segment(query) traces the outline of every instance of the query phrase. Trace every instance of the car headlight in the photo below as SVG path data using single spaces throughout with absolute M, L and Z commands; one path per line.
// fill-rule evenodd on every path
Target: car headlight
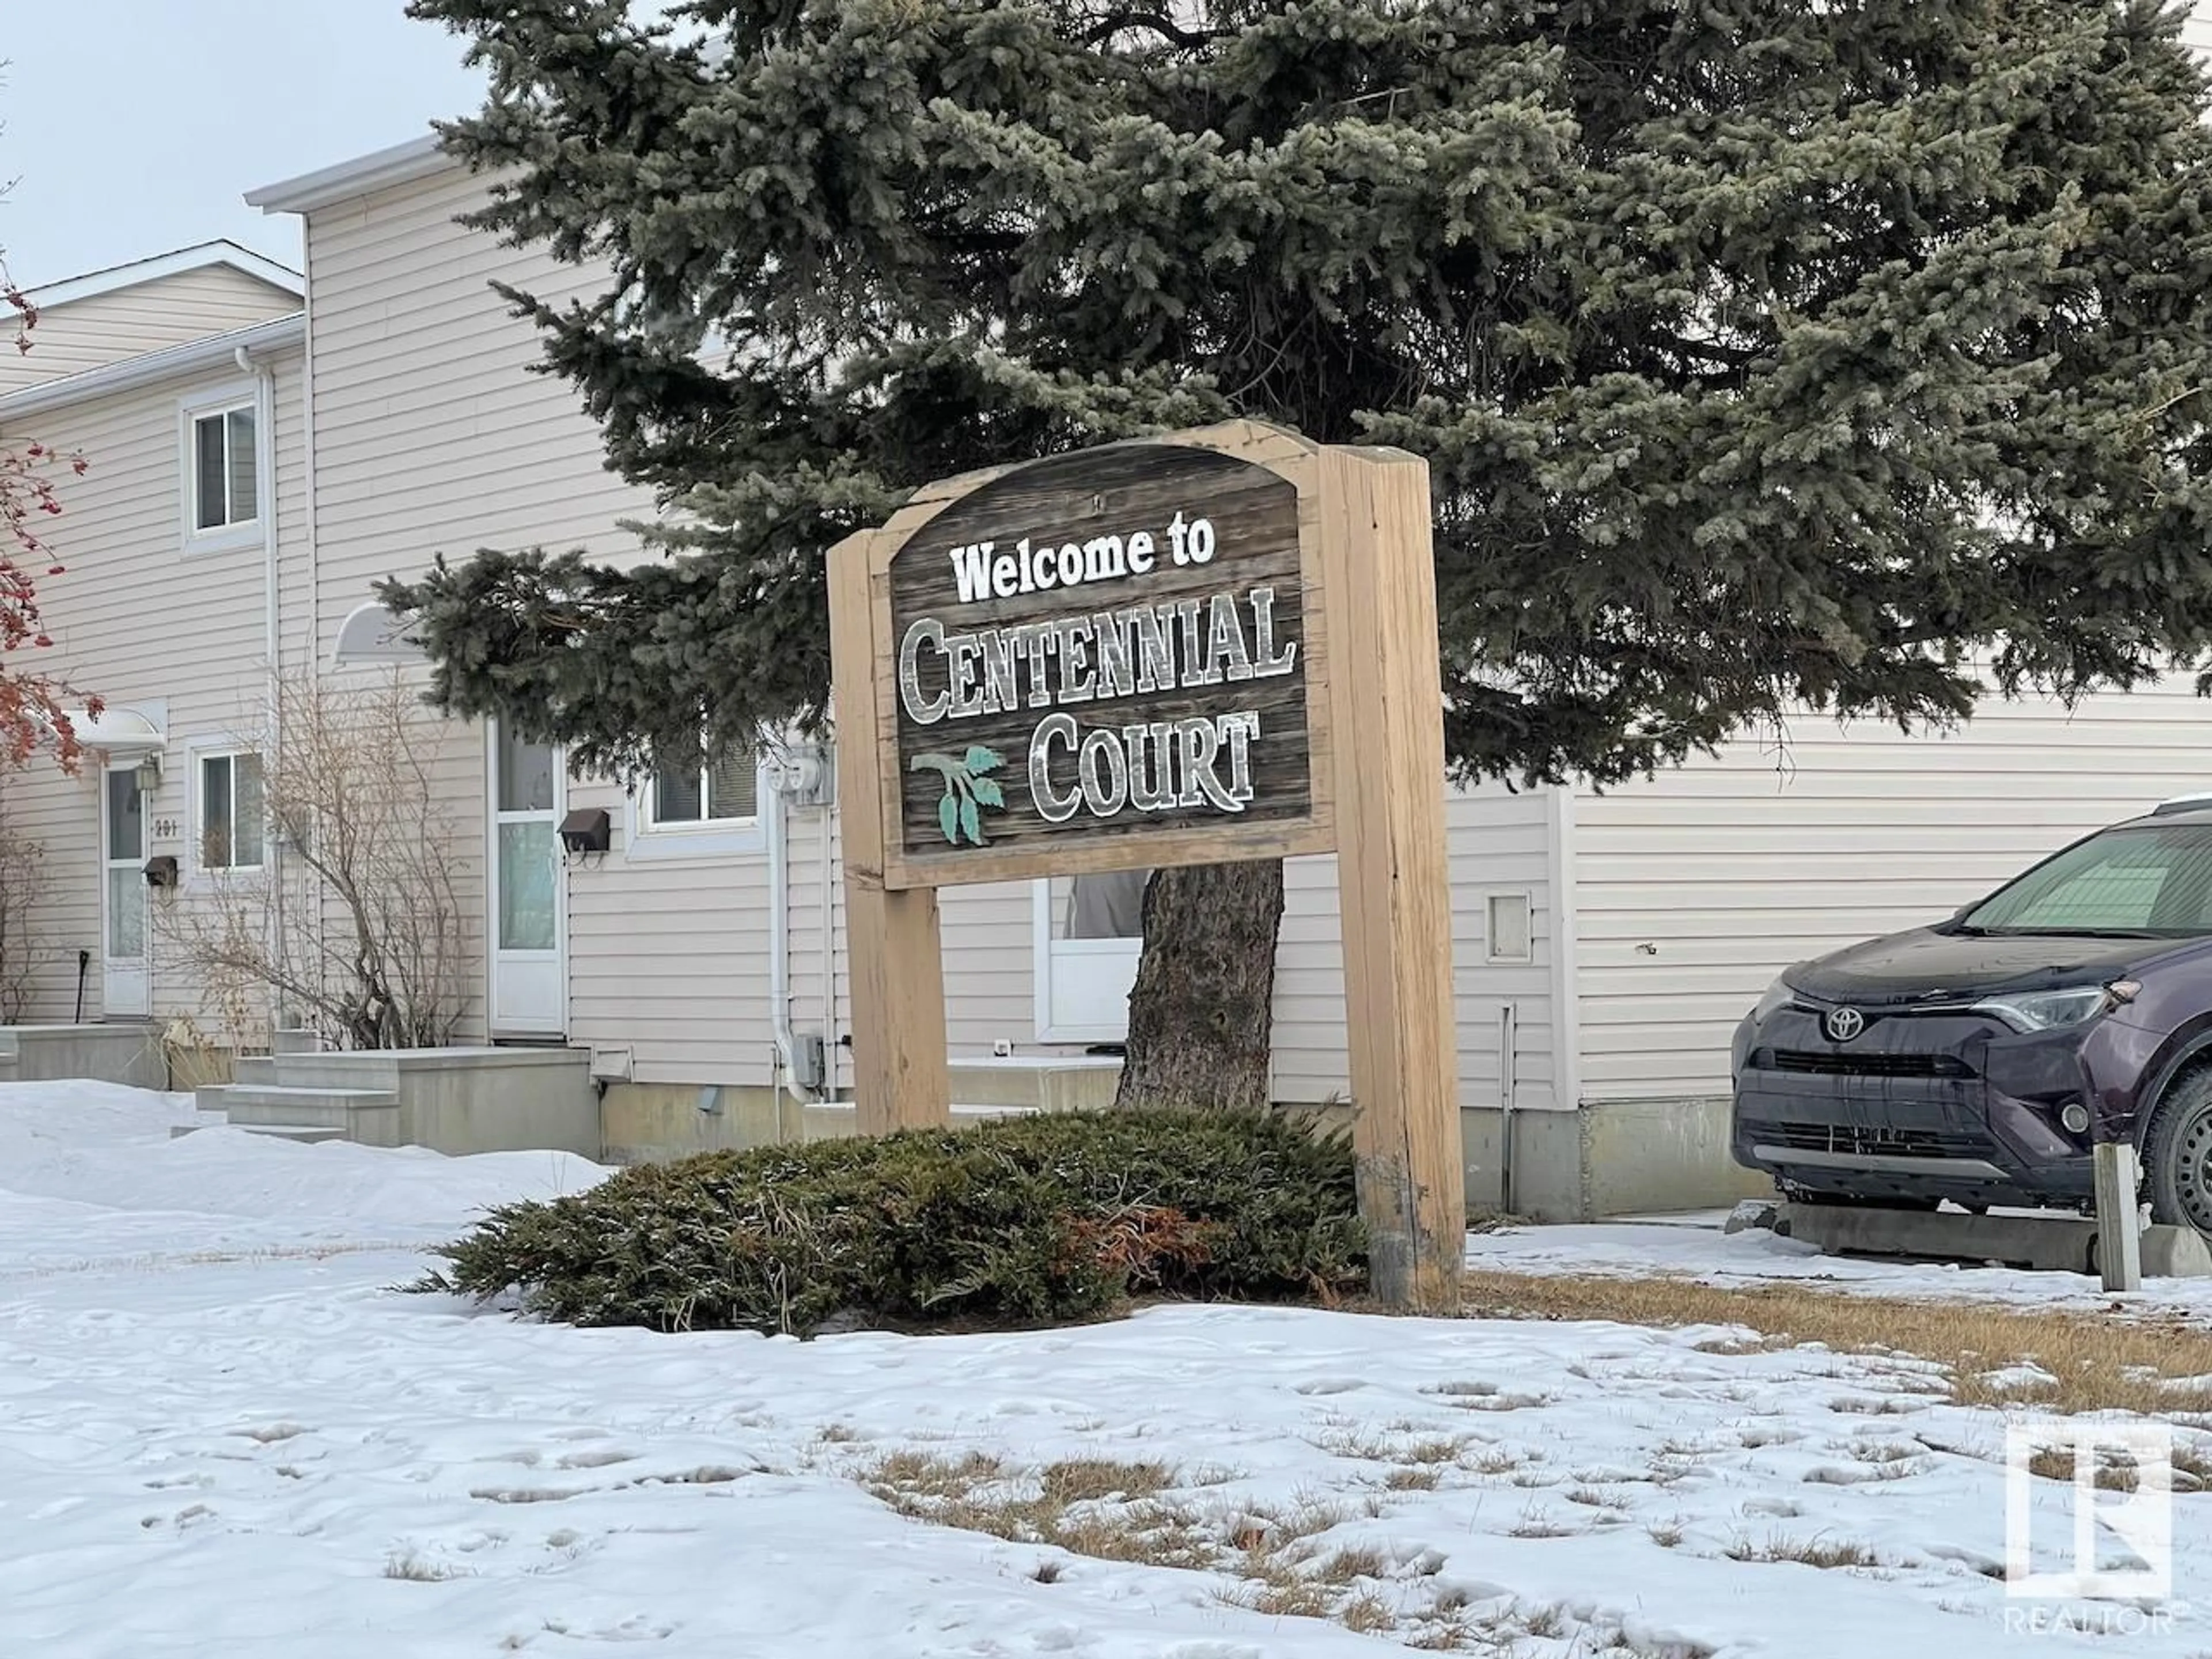
M 2126 981 L 2112 984 L 2068 988 L 1985 1000 L 1977 1005 L 1974 1012 L 1994 1016 L 2021 1033 L 2044 1031 L 2081 1024 L 2098 1017 L 2132 998 L 2138 988 Z
M 1796 994 L 1784 978 L 1777 977 L 1765 991 L 1750 1014 L 1751 1023 L 1755 1026 L 1762 1024 L 1770 1015 L 1792 1000 Z

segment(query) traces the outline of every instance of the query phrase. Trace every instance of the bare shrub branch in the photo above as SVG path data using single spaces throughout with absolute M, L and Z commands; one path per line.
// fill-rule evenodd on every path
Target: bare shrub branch
M 306 674 L 280 684 L 274 726 L 260 744 L 272 864 L 262 872 L 219 878 L 210 894 L 184 894 L 156 907 L 155 931 L 170 963 L 204 981 L 210 1003 L 229 1011 L 245 994 L 269 995 L 330 1042 L 346 1048 L 437 1047 L 450 1044 L 465 1007 L 468 983 L 465 918 L 449 865 L 457 828 L 430 779 L 443 723 L 425 710 L 395 669 L 374 681 L 338 684 Z
M 28 1006 L 33 974 L 51 956 L 46 939 L 33 925 L 41 847 L 12 820 L 4 799 L 0 799 L 0 1026 L 21 1022 Z

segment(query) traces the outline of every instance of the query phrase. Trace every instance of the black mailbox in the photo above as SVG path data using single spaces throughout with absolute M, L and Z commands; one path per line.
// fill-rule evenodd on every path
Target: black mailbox
M 560 838 L 565 849 L 571 854 L 605 853 L 611 848 L 611 821 L 609 813 L 604 808 L 579 808 L 571 811 L 564 817 L 559 827 Z
M 173 855 L 158 855 L 149 859 L 144 866 L 143 873 L 148 885 L 157 888 L 174 888 L 178 884 L 179 868 L 178 860 Z

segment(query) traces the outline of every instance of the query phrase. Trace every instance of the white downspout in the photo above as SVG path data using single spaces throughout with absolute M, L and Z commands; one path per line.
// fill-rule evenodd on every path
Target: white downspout
M 794 1042 L 789 1006 L 788 818 L 785 769 L 779 761 L 767 769 L 772 799 L 767 812 L 766 834 L 771 934 L 769 955 L 769 999 L 778 1089 L 803 1104 L 806 1098 L 797 1087 L 793 1073 Z
M 265 683 L 269 753 L 264 762 L 264 793 L 281 745 L 280 548 L 277 520 L 276 401 L 274 369 L 266 362 L 256 362 L 247 347 L 240 344 L 234 352 L 240 372 L 252 376 L 256 383 L 255 425 L 257 514 L 262 527 L 264 562 L 264 647 L 267 666 Z M 285 863 L 282 836 L 266 832 L 272 889 L 270 954 L 272 961 L 281 958 L 285 939 Z M 272 997 L 271 1036 L 285 1012 L 280 995 Z

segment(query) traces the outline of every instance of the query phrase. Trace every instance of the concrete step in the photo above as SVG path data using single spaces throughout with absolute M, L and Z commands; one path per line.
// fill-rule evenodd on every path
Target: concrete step
M 320 1124 L 305 1125 L 295 1124 L 255 1123 L 230 1125 L 244 1132 L 306 1144 L 346 1140 L 348 1137 L 344 1129 Z M 171 1131 L 172 1139 L 193 1133 L 213 1125 L 173 1125 Z
M 240 1057 L 233 1064 L 233 1082 L 243 1085 L 275 1085 L 281 1082 L 275 1060 L 268 1056 L 248 1055 Z
M 396 1091 L 399 1085 L 400 1068 L 396 1060 L 377 1051 L 334 1051 L 301 1054 L 281 1054 L 272 1057 L 270 1082 L 278 1086 L 320 1090 L 365 1090 Z
M 301 1088 L 259 1085 L 231 1085 L 226 1088 L 202 1091 L 198 1100 L 203 1109 L 221 1109 L 234 1126 L 250 1129 L 264 1126 L 326 1127 L 347 1139 L 374 1146 L 398 1146 L 400 1113 L 398 1096 L 389 1091 Z

